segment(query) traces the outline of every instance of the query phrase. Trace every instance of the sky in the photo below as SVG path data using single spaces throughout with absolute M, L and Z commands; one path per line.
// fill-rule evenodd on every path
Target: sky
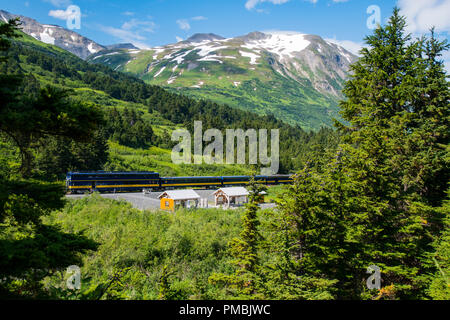
M 103 45 L 130 42 L 141 48 L 153 47 L 177 42 L 197 33 L 214 33 L 227 38 L 243 35 L 253 31 L 293 31 L 310 34 L 315 34 L 329 40 L 333 40 L 356 54 L 364 43 L 364 37 L 372 33 L 371 27 L 377 20 L 377 13 L 382 24 L 388 19 L 394 6 L 398 6 L 407 18 L 408 24 L 408 31 L 417 36 L 427 32 L 431 26 L 435 26 L 440 37 L 450 39 L 450 0 L 128 0 L 124 1 L 112 0 L 0 0 L 0 8 L 9 12 L 26 16 L 45 24 L 56 24 L 67 28 L 68 6 L 77 5 L 81 11 L 80 28 L 72 30 Z M 450 53 L 443 58 L 447 61 L 447 69 L 450 70 Z

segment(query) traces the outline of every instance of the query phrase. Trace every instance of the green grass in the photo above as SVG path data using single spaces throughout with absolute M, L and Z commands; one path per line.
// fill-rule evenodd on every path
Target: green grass
M 122 298 L 131 299 L 158 299 L 159 281 L 164 266 L 168 266 L 174 273 L 170 280 L 172 288 L 178 292 L 177 299 L 205 299 L 220 298 L 223 293 L 208 283 L 208 276 L 214 272 L 230 272 L 226 251 L 228 242 L 239 234 L 241 210 L 225 211 L 216 209 L 182 210 L 174 212 L 144 212 L 134 209 L 126 202 L 109 200 L 93 195 L 82 199 L 69 201 L 64 210 L 52 214 L 44 219 L 46 224 L 60 226 L 65 232 L 76 233 L 80 232 L 100 244 L 98 250 L 84 255 L 81 268 L 83 292 L 98 284 L 107 282 L 117 270 L 129 268 L 120 281 L 126 285 L 120 289 Z M 64 273 L 46 279 L 46 286 L 50 288 L 65 288 Z
M 204 164 L 200 165 L 192 164 L 173 164 L 171 157 L 171 150 L 154 147 L 147 149 L 136 149 L 125 147 L 110 141 L 110 159 L 106 166 L 106 170 L 117 171 L 154 171 L 158 172 L 163 176 L 210 176 L 233 175 L 248 175 L 251 171 L 249 167 L 241 165 L 234 165 Z
M 276 200 L 274 199 L 279 199 L 282 194 L 287 187 L 286 185 L 277 185 L 275 186 L 269 186 L 267 190 L 267 194 L 265 197 L 265 202 L 273 202 Z

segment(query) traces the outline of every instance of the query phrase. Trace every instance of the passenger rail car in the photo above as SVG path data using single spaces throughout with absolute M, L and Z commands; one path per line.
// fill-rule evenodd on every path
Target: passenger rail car
M 66 186 L 69 193 L 78 193 L 93 192 L 95 191 L 107 193 L 124 192 L 132 192 L 141 191 L 144 189 L 160 188 L 160 177 L 159 173 L 151 172 L 69 172 L 66 177 Z
M 66 179 L 66 186 L 69 193 L 81 193 L 97 191 L 103 193 L 130 192 L 152 191 L 161 190 L 185 188 L 215 188 L 235 186 L 244 186 L 249 184 L 251 176 L 228 176 L 206 177 L 160 177 L 159 173 L 153 172 L 68 172 Z M 287 184 L 293 181 L 290 175 L 275 175 L 271 176 L 256 176 L 255 179 L 263 184 L 270 185 Z

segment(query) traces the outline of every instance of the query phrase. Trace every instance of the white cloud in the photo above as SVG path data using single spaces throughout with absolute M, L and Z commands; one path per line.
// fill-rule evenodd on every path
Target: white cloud
M 265 2 L 268 2 L 277 5 L 283 4 L 288 2 L 291 0 L 247 0 L 245 6 L 247 10 L 251 10 L 255 8 L 258 4 Z M 348 0 L 331 0 L 335 3 L 340 3 L 350 1 Z M 317 0 L 304 0 L 312 3 L 315 4 L 319 1 Z M 257 10 L 257 12 L 262 12 L 261 10 Z
M 359 52 L 364 46 L 364 44 L 348 40 L 338 40 L 335 38 L 331 39 L 324 39 L 327 41 L 338 45 L 342 47 L 350 52 L 355 55 L 359 56 Z
M 191 27 L 187 19 L 180 19 L 176 21 L 176 22 L 180 28 L 180 29 L 185 30 L 189 30 Z
M 184 40 L 184 39 L 178 36 L 176 36 L 177 43 L 178 42 L 180 42 Z
M 137 47 L 142 48 L 150 48 L 145 42 L 147 39 L 147 33 L 154 33 L 157 26 L 153 21 L 146 21 L 135 19 L 131 19 L 123 24 L 120 28 L 113 27 L 109 26 L 104 26 L 100 25 L 100 29 L 104 32 L 111 35 L 116 38 L 123 42 L 127 42 L 131 43 Z
M 188 19 L 180 19 L 176 21 L 176 22 L 181 30 L 185 30 L 186 31 L 191 29 L 191 25 L 190 25 L 189 21 L 201 21 L 209 19 L 203 16 L 196 16 Z
M 398 0 L 398 6 L 401 10 L 401 14 L 406 16 L 408 25 L 407 30 L 412 33 L 421 33 L 429 31 L 431 27 L 435 26 L 437 32 L 450 32 L 450 19 L 449 15 L 450 11 L 450 0 Z
M 135 13 L 130 11 L 129 11 L 122 12 L 123 15 L 128 16 L 134 16 L 135 14 Z
M 67 10 L 50 10 L 48 14 L 48 15 L 57 19 L 66 20 L 72 15 L 72 13 L 71 11 L 66 9 Z
M 108 26 L 102 26 L 101 29 L 105 32 L 111 35 L 124 41 L 141 40 L 145 40 L 146 38 L 145 37 L 131 31 L 120 29 L 122 28 L 116 28 Z
M 147 48 L 150 46 L 145 43 L 146 37 L 145 37 L 134 32 L 108 26 L 100 26 L 100 29 L 104 32 L 113 36 L 123 42 L 131 43 L 137 47 L 142 49 Z
M 71 0 L 44 0 L 44 2 L 48 2 L 57 7 L 61 7 L 68 6 L 72 3 Z
M 196 21 L 207 20 L 207 18 L 203 16 L 195 16 L 197 17 L 192 17 L 191 20 Z
M 145 32 L 154 33 L 155 27 L 156 29 L 156 24 L 152 21 L 144 21 L 136 19 L 131 19 L 130 21 L 126 22 L 122 25 L 122 29 L 130 31 L 131 30 L 138 30 L 141 32 Z
M 421 34 L 428 33 L 431 28 L 435 27 L 437 33 L 448 34 L 450 33 L 450 20 L 449 16 L 450 10 L 450 0 L 398 0 L 397 6 L 401 9 L 401 15 L 406 16 L 407 24 L 407 32 L 411 33 L 416 36 L 420 36 Z M 441 58 L 444 62 L 445 67 L 447 72 L 450 73 L 450 52 L 447 50 Z
M 283 4 L 291 0 L 247 0 L 245 6 L 247 10 L 250 10 L 257 6 L 259 3 L 268 2 L 272 3 L 276 5 L 281 4 Z

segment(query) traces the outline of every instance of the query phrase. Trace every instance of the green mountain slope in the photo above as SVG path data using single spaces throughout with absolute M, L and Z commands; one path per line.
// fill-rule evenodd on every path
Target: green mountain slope
M 149 141 L 150 148 L 136 148 L 119 145 L 111 136 L 108 145 L 109 158 L 102 169 L 106 170 L 129 171 L 156 171 L 166 176 L 194 175 L 198 174 L 211 175 L 240 175 L 249 173 L 249 168 L 239 165 L 211 165 L 199 167 L 195 165 L 178 165 L 172 163 L 170 151 L 170 134 L 173 130 L 183 128 L 183 124 L 173 122 L 165 117 L 157 110 L 146 105 L 145 100 L 134 97 L 127 91 L 122 92 L 113 86 L 114 82 L 120 83 L 129 88 L 139 88 L 139 83 L 144 88 L 149 89 L 147 95 L 164 93 L 163 89 L 146 85 L 140 80 L 113 71 L 106 67 L 91 65 L 59 47 L 41 42 L 32 37 L 22 34 L 21 38 L 14 40 L 8 55 L 9 61 L 5 73 L 23 74 L 27 79 L 24 87 L 27 92 L 39 89 L 49 85 L 58 88 L 72 90 L 71 99 L 79 100 L 101 106 L 106 115 L 113 110 L 117 110 L 121 112 L 125 110 L 135 110 L 151 127 L 155 135 L 154 141 Z M 83 76 L 94 72 L 99 78 L 109 82 L 110 86 L 93 78 Z
M 344 49 L 317 36 L 292 33 L 264 33 L 256 32 L 245 36 L 228 39 L 224 39 L 218 36 L 198 34 L 187 40 L 175 44 L 144 50 L 111 50 L 101 51 L 88 57 L 88 61 L 109 66 L 115 70 L 133 74 L 151 84 L 157 84 L 192 97 L 205 98 L 259 114 L 273 114 L 279 119 L 291 124 L 298 124 L 303 128 L 309 130 L 332 125 L 332 119 L 338 116 L 338 101 L 341 97 L 342 85 L 346 78 L 349 65 L 357 58 Z
M 328 130 L 322 130 L 317 133 L 308 133 L 300 128 L 286 124 L 272 116 L 262 116 L 205 100 L 198 100 L 174 93 L 157 86 L 149 85 L 133 76 L 114 71 L 108 67 L 89 63 L 68 52 L 54 46 L 40 42 L 31 37 L 25 35 L 20 39 L 14 41 L 9 53 L 9 59 L 6 72 L 20 74 L 27 78 L 23 91 L 27 92 L 34 91 L 41 87 L 48 85 L 73 90 L 73 98 L 92 103 L 102 107 L 106 115 L 115 110 L 121 111 L 134 110 L 139 118 L 147 125 L 151 127 L 155 137 L 139 149 L 132 146 L 123 147 L 116 144 L 119 140 L 115 136 L 125 129 L 120 124 L 116 131 L 109 134 L 107 138 L 111 141 L 109 145 L 109 162 L 103 167 L 109 170 L 154 170 L 167 175 L 191 175 L 244 174 L 250 169 L 246 166 L 212 165 L 190 165 L 174 166 L 171 161 L 169 151 L 174 144 L 169 137 L 174 128 L 188 128 L 192 133 L 194 120 L 203 121 L 204 130 L 211 128 L 223 130 L 228 128 L 257 129 L 280 129 L 280 173 L 291 172 L 301 167 L 308 159 L 304 158 L 313 150 L 320 153 L 327 147 L 335 145 L 334 135 Z M 129 137 L 141 133 L 134 131 L 124 133 Z M 161 149 L 168 152 L 160 152 Z

